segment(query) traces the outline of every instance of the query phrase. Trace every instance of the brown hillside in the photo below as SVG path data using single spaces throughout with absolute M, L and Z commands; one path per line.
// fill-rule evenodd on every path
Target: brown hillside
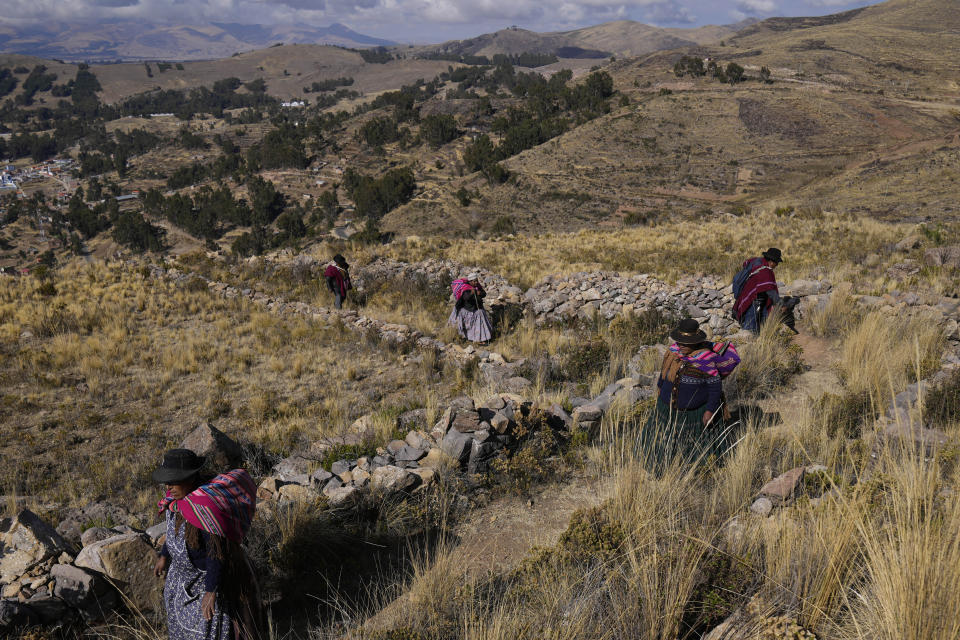
M 946 3 L 933 0 L 920 3 L 893 2 L 832 17 L 788 21 L 792 29 L 782 30 L 783 20 L 763 22 L 728 45 L 698 49 L 725 65 L 737 61 L 754 77 L 763 65 L 773 70 L 772 85 L 753 80 L 734 86 L 709 78 L 676 78 L 671 68 L 684 51 L 656 53 L 640 60 L 619 62 L 609 67 L 618 88 L 632 104 L 503 162 L 515 176 L 509 184 L 490 188 L 477 174 L 430 191 L 388 216 L 386 226 L 396 231 L 412 233 L 488 228 L 500 215 L 512 217 L 520 229 L 573 229 L 651 220 L 671 211 L 706 214 L 760 206 L 817 206 L 898 219 L 956 219 L 958 187 L 951 178 L 960 168 L 960 102 L 956 100 L 960 68 L 952 53 L 960 49 L 960 32 L 954 26 L 957 16 L 936 20 Z M 484 195 L 466 208 L 458 205 L 451 196 L 462 184 Z
M 267 81 L 268 93 L 281 98 L 304 98 L 302 88 L 320 80 L 342 77 L 353 77 L 355 82 L 351 89 L 365 93 L 374 93 L 399 87 L 422 78 L 429 80 L 449 66 L 448 62 L 417 60 L 400 60 L 382 64 L 366 64 L 359 54 L 336 47 L 315 45 L 287 45 L 250 52 L 219 60 L 183 62 L 183 72 L 174 68 L 161 73 L 155 64 L 151 64 L 153 77 L 148 77 L 143 63 L 131 63 L 95 66 L 94 70 L 103 87 L 102 99 L 110 104 L 127 96 L 156 88 L 169 89 L 183 89 L 212 84 L 216 80 L 229 77 L 236 77 L 245 82 L 261 77 Z

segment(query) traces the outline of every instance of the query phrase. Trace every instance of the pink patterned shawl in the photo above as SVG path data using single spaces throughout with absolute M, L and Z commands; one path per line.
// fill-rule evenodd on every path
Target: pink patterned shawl
M 201 486 L 180 500 L 173 499 L 168 492 L 158 505 L 161 513 L 168 509 L 175 513 L 179 511 L 187 522 L 209 533 L 219 535 L 235 542 L 240 542 L 249 528 L 255 514 L 256 498 L 256 487 L 248 472 L 243 469 L 235 469 L 217 476 L 207 484 Z

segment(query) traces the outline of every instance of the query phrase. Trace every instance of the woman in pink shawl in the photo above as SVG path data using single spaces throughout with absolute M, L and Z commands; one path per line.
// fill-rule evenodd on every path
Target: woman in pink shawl
M 492 326 L 489 317 L 483 307 L 483 302 L 486 292 L 479 281 L 479 274 L 471 274 L 466 278 L 459 278 L 453 281 L 451 286 L 455 301 L 455 306 L 449 318 L 448 323 L 456 327 L 460 336 L 470 341 L 483 344 L 490 341 L 492 337 Z
M 254 640 L 260 637 L 261 610 L 257 583 L 248 559 L 241 544 L 250 526 L 255 512 L 256 488 L 249 474 L 244 469 L 237 469 L 212 477 L 201 475 L 204 458 L 187 449 L 174 449 L 165 453 L 162 464 L 153 473 L 153 480 L 166 485 L 167 491 L 158 506 L 166 521 L 166 538 L 154 568 L 155 576 L 165 575 L 164 595 L 169 640 Z

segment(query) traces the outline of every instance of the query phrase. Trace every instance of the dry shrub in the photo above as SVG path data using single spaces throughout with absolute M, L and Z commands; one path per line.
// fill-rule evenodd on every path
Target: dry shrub
M 742 402 L 767 397 L 785 385 L 790 378 L 802 370 L 801 349 L 792 340 L 779 323 L 770 321 L 763 324 L 757 339 L 737 347 L 741 357 L 741 363 L 730 376 L 727 384 L 736 388 L 738 399 Z
M 850 293 L 851 286 L 838 286 L 832 291 L 828 300 L 825 304 L 814 309 L 807 318 L 807 327 L 811 334 L 820 337 L 832 337 L 844 333 L 854 326 L 862 316 L 860 309 Z
M 882 403 L 907 385 L 910 381 L 926 377 L 939 364 L 943 340 L 942 333 L 935 324 L 921 319 L 890 316 L 877 311 L 866 316 L 844 337 L 839 364 L 841 375 L 848 390 L 855 394 L 870 394 L 876 404 Z

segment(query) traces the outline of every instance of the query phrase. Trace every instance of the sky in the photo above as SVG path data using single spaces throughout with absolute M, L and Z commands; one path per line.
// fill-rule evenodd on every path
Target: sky
M 264 24 L 291 24 L 321 26 L 342 23 L 361 33 L 403 42 L 436 42 L 469 37 L 515 25 L 536 31 L 565 30 L 614 20 L 629 19 L 660 26 L 689 27 L 711 24 L 727 24 L 752 17 L 823 15 L 872 4 L 877 0 L 278 0 L 3 0 L 4 9 L 0 22 L 24 25 L 42 24 L 52 20 L 95 22 L 116 19 L 140 19 L 179 24 L 193 24 L 212 21 Z

